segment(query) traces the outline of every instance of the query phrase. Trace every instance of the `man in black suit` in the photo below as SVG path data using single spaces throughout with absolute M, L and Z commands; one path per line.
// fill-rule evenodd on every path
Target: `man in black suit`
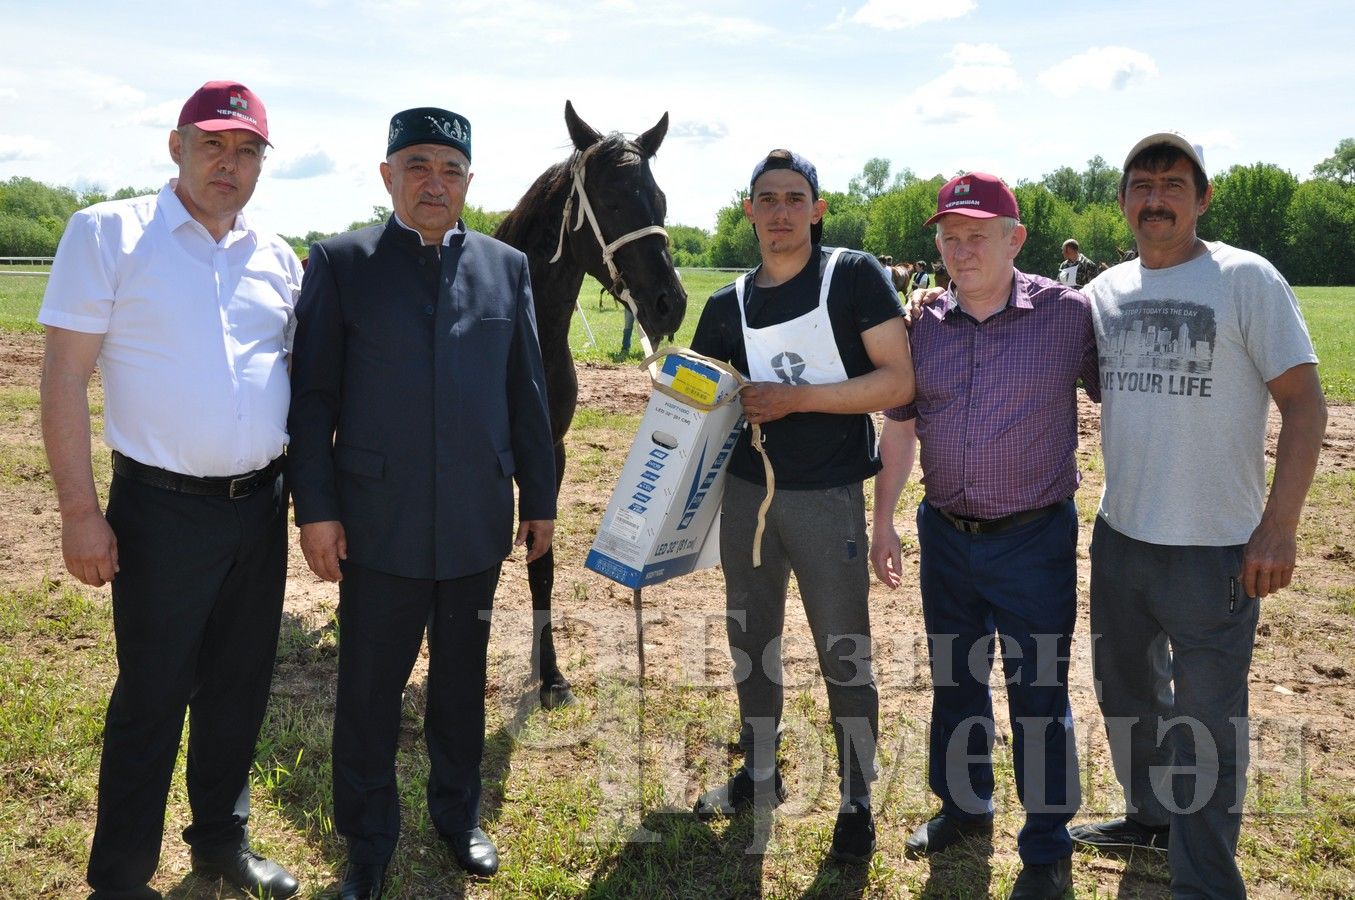
M 545 553 L 551 544 L 555 505 L 553 452 L 526 257 L 489 236 L 467 231 L 459 219 L 470 180 L 470 125 L 464 117 L 441 109 L 420 107 L 393 116 L 381 172 L 395 209 L 389 222 L 314 244 L 297 306 L 289 455 L 302 548 L 310 567 L 322 579 L 339 582 L 340 659 L 333 745 L 335 826 L 348 841 L 349 861 L 340 897 L 378 897 L 399 832 L 399 801 L 394 767 L 402 693 L 427 628 L 430 659 L 425 727 L 430 763 L 428 798 L 430 817 L 460 866 L 472 875 L 491 876 L 499 867 L 496 849 L 478 825 L 489 614 L 502 563 L 511 551 L 514 480 L 519 490 L 517 545 L 528 544 L 528 562 Z

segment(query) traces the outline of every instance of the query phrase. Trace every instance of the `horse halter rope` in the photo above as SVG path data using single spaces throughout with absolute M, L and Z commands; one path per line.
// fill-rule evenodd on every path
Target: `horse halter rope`
M 587 160 L 602 145 L 601 140 L 580 153 L 571 165 L 572 186 L 564 208 L 557 250 L 549 263 L 556 263 L 561 259 L 566 230 L 579 231 L 586 217 L 601 250 L 602 258 L 611 279 L 610 292 L 627 305 L 633 314 L 638 314 L 636 302 L 631 295 L 624 279 L 614 261 L 615 252 L 628 243 L 650 235 L 660 235 L 667 239 L 667 233 L 662 225 L 649 225 L 630 232 L 608 243 L 603 235 L 585 188 L 585 176 Z M 568 226 L 576 195 L 579 202 L 577 219 L 572 229 Z M 642 327 L 639 334 L 647 355 L 651 352 L 647 335 Z M 643 151 L 631 143 L 626 148 L 643 155 Z

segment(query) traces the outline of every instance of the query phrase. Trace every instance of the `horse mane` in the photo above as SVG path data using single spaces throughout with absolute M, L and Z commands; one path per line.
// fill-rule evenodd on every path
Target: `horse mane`
M 548 259 L 553 254 L 558 238 L 565 200 L 572 188 L 572 168 L 583 152 L 575 148 L 568 158 L 549 167 L 533 183 L 495 231 L 495 237 L 522 250 L 534 259 L 543 251 Z M 612 132 L 605 137 L 592 153 L 602 165 L 626 166 L 643 164 L 643 153 L 634 142 L 618 132 Z

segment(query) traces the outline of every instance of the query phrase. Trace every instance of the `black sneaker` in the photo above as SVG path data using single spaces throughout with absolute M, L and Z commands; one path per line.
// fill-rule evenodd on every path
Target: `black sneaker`
M 1122 817 L 1104 822 L 1083 824 L 1069 828 L 1069 833 L 1074 843 L 1083 847 L 1106 851 L 1121 851 L 1139 849 L 1150 850 L 1166 854 L 1168 848 L 1169 826 L 1153 828 L 1126 817 Z
M 753 779 L 746 767 L 742 767 L 727 783 L 702 794 L 695 803 L 693 811 L 697 818 L 706 821 L 719 816 L 731 816 L 743 809 L 756 806 L 761 809 L 770 810 L 778 806 L 785 800 L 787 795 L 779 767 L 776 771 L 774 778 L 759 782 Z
M 876 837 L 872 813 L 869 807 L 853 801 L 840 811 L 837 818 L 829 854 L 830 858 L 837 861 L 849 863 L 863 863 L 868 861 L 874 853 L 876 846 Z

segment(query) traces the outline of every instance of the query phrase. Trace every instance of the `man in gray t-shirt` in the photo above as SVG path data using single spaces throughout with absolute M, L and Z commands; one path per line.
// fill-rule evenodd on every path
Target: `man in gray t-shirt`
M 1092 304 L 1100 356 L 1105 487 L 1092 539 L 1091 622 L 1095 679 L 1116 771 L 1126 795 L 1126 817 L 1070 829 L 1075 843 L 1098 848 L 1148 848 L 1169 851 L 1173 895 L 1243 897 L 1246 891 L 1235 862 L 1247 762 L 1247 679 L 1261 598 L 1289 584 L 1295 563 L 1297 523 L 1315 468 L 1327 417 L 1313 349 L 1293 292 L 1272 265 L 1253 253 L 1198 239 L 1195 225 L 1212 198 L 1200 149 L 1175 133 L 1156 133 L 1137 143 L 1126 159 L 1118 198 L 1141 255 L 1109 270 L 1084 289 Z M 1282 420 L 1273 486 L 1266 496 L 1264 443 L 1269 400 L 1276 401 Z M 1197 776 L 1170 779 L 1170 766 L 1180 766 Z

